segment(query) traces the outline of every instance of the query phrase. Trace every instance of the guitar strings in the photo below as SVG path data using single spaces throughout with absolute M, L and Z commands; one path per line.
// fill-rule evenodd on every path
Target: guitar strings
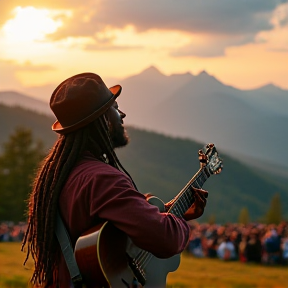
M 140 269 L 144 269 L 153 257 L 154 255 L 147 251 L 142 250 L 135 258 Z M 178 209 L 177 205 L 176 207 L 174 208 L 178 210 L 174 212 L 179 212 L 177 213 L 180 217 L 184 210 L 186 209 L 185 204 L 186 202 L 190 201 L 193 196 L 189 194 L 185 193 L 188 190 L 192 191 L 191 190 L 191 184 L 190 187 L 182 192 L 179 196 L 177 200 L 180 202 L 180 205 L 182 209 Z M 197 186 L 195 185 L 196 188 L 201 188 L 201 185 L 196 181 L 199 180 L 204 183 L 207 179 L 208 177 L 204 174 L 206 173 L 199 173 L 196 178 L 194 182 L 195 184 L 196 182 Z M 186 198 L 186 201 L 183 199 L 181 198 Z

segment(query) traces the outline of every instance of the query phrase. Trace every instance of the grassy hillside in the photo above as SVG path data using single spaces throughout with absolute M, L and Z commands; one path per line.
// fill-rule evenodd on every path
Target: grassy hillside
M 37 113 L 36 112 L 27 110 L 20 107 L 10 107 L 0 104 L 0 132 L 1 130 L 0 137 L 0 152 L 2 148 L 1 142 L 2 143 L 7 140 L 9 136 L 14 130 L 18 126 L 22 126 L 30 128 L 33 132 L 35 137 L 43 140 L 47 148 L 51 146 L 55 142 L 56 138 L 56 134 L 52 132 L 50 127 L 53 123 L 54 119 L 51 117 Z
M 199 169 L 198 157 L 197 152 L 204 144 L 185 139 L 173 138 L 129 127 L 128 129 L 131 140 L 129 145 L 116 151 L 123 165 L 131 175 L 142 193 L 152 193 L 167 201 L 173 198 Z M 282 201 L 283 211 L 287 211 L 285 217 L 288 218 L 288 190 L 287 179 L 275 180 L 273 176 L 264 174 L 259 170 L 246 166 L 226 155 L 224 151 L 218 151 L 224 163 L 223 173 L 210 177 L 203 187 L 209 191 L 209 198 L 206 211 L 200 220 L 207 221 L 211 215 L 215 216 L 217 222 L 232 222 L 237 221 L 240 210 L 244 207 L 248 208 L 252 221 L 256 221 L 265 214 L 268 209 L 273 193 L 279 193 Z M 43 140 L 47 147 L 51 147 L 56 139 L 56 134 L 51 131 L 51 125 L 55 119 L 17 107 L 15 108 L 0 105 L 0 144 L 6 141 L 16 126 L 23 126 L 31 128 L 35 136 Z
M 130 128 L 129 131 L 131 142 L 127 147 L 118 150 L 118 154 L 124 165 L 135 180 L 139 190 L 144 193 L 152 193 L 158 196 L 165 201 L 169 200 L 174 197 L 198 170 L 199 166 L 197 151 L 202 148 L 203 144 L 184 139 L 173 138 L 149 132 Z M 280 194 L 283 205 L 283 211 L 287 211 L 288 205 L 288 189 L 282 185 L 278 185 L 266 175 L 262 175 L 259 171 L 255 171 L 228 156 L 222 151 L 218 151 L 224 163 L 224 168 L 221 174 L 213 176 L 204 184 L 204 188 L 209 191 L 209 199 L 206 211 L 200 220 L 207 221 L 211 215 L 215 216 L 217 221 L 224 222 L 237 221 L 240 209 L 247 206 L 252 220 L 257 220 L 265 214 L 268 209 L 272 195 L 276 192 Z

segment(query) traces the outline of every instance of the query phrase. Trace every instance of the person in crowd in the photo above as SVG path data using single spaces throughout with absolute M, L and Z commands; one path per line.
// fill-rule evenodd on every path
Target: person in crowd
M 217 249 L 217 254 L 219 259 L 227 261 L 232 260 L 236 260 L 236 253 L 234 245 L 231 240 L 230 237 L 230 235 L 225 235 L 223 242 L 221 243 Z
M 204 257 L 204 254 L 202 246 L 202 239 L 201 232 L 196 230 L 194 230 L 191 232 L 192 238 L 191 236 L 190 241 L 188 245 L 188 251 L 193 255 L 198 258 L 200 258 Z
M 230 239 L 233 244 L 235 248 L 235 252 L 237 260 L 239 257 L 239 247 L 241 240 L 241 236 L 237 229 L 237 227 L 233 227 L 233 231 L 232 229 L 230 236 Z
M 248 239 L 248 235 L 244 233 L 243 233 L 241 237 L 241 240 L 239 244 L 238 254 L 238 258 L 240 262 L 247 262 L 246 248 Z
M 279 264 L 281 260 L 281 251 L 280 253 L 281 245 L 279 236 L 277 233 L 275 229 L 269 229 L 266 233 L 264 238 L 263 240 L 263 244 L 264 254 L 263 261 L 265 264 L 272 265 Z
M 284 230 L 283 231 L 283 236 L 281 245 L 282 255 L 282 262 L 284 265 L 288 265 L 288 227 Z
M 205 234 L 206 242 L 206 253 L 207 257 L 212 258 L 216 258 L 217 256 L 217 252 L 218 244 L 217 246 L 218 241 L 218 237 L 216 225 L 211 225 L 207 230 Z
M 261 263 L 262 253 L 262 246 L 261 241 L 259 237 L 259 231 L 256 229 L 258 228 L 253 228 L 250 233 L 248 239 L 246 246 L 245 252 L 246 256 L 247 262 Z

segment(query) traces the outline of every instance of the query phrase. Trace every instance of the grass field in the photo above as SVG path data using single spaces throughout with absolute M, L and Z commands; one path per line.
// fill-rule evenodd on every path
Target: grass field
M 168 275 L 168 287 L 171 288 L 256 288 L 288 288 L 288 267 L 267 267 L 260 265 L 245 264 L 238 262 L 223 262 L 217 259 L 196 259 L 188 255 L 183 254 L 180 266 L 177 271 Z M 30 261 L 30 269 L 25 269 L 22 264 L 26 255 L 20 251 L 20 243 L 0 243 L 0 288 L 21 288 L 27 287 L 28 280 L 32 273 L 32 266 Z

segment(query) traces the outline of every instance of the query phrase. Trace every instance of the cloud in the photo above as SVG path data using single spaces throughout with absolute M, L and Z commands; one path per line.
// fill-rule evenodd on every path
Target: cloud
M 54 9 L 69 9 L 72 13 L 71 17 L 59 16 L 64 24 L 54 33 L 49 35 L 48 40 L 56 41 L 70 37 L 89 37 L 93 39 L 93 43 L 89 43 L 85 49 L 92 50 L 116 50 L 141 48 L 137 45 L 116 45 L 112 38 L 99 39 L 98 34 L 109 29 L 124 29 L 128 26 L 133 26 L 138 34 L 153 30 L 164 31 L 177 31 L 191 35 L 191 43 L 185 45 L 181 48 L 172 51 L 171 55 L 176 57 L 193 55 L 204 57 L 213 57 L 225 54 L 225 49 L 231 46 L 242 45 L 253 42 L 257 34 L 262 31 L 271 31 L 275 25 L 271 20 L 274 10 L 288 1 L 272 0 L 267 1 L 259 0 L 241 0 L 237 1 L 225 0 L 134 0 L 88 0 L 84 3 L 77 0 L 66 0 L 60 1 L 52 0 L 46 3 L 41 0 L 10 0 L 8 4 L 0 4 L 0 12 L 2 7 L 7 20 L 7 12 L 14 4 L 25 6 L 30 5 L 37 7 L 44 7 Z M 206 39 L 208 35 L 212 40 L 202 43 L 195 43 L 192 39 L 196 34 Z M 287 24 L 287 17 L 281 17 L 281 25 Z
M 111 51 L 128 50 L 133 50 L 137 49 L 139 50 L 143 49 L 143 47 L 134 45 L 136 46 L 126 45 L 127 46 L 121 45 L 115 45 L 111 43 L 102 44 L 98 42 L 94 42 L 96 43 L 87 44 L 84 46 L 85 50 L 89 51 Z
M 151 29 L 178 30 L 197 33 L 235 34 L 250 33 L 271 29 L 272 25 L 269 22 L 271 14 L 277 6 L 286 1 L 272 0 L 267 1 L 259 0 L 240 1 L 222 0 L 176 0 L 123 0 L 121 1 L 109 0 L 85 1 L 85 5 L 77 0 L 69 1 L 68 0 L 60 1 L 52 0 L 48 2 L 40 0 L 10 0 L 0 4 L 1 14 L 6 14 L 0 18 L 7 20 L 7 10 L 11 9 L 17 6 L 33 6 L 37 8 L 43 7 L 57 9 L 70 9 L 74 11 L 74 16 L 69 25 L 70 29 L 65 30 L 70 35 L 81 36 L 90 35 L 108 26 L 117 27 L 124 27 L 127 25 L 134 25 L 139 31 L 143 31 Z
M 14 64 L 15 68 L 16 66 L 18 71 L 35 72 L 40 72 L 47 71 L 56 70 L 56 68 L 50 65 L 37 65 L 33 64 L 29 61 L 24 62 L 26 63 L 20 64 Z
M 80 9 L 74 11 L 74 19 L 70 22 L 71 31 L 74 35 L 81 36 L 90 35 L 108 26 L 120 28 L 129 25 L 133 25 L 140 31 L 145 31 L 150 29 L 177 30 L 196 33 L 236 34 L 251 33 L 256 33 L 260 31 L 272 29 L 273 25 L 269 22 L 271 14 L 280 3 L 276 0 L 265 1 L 259 0 L 242 1 L 220 0 L 196 0 L 192 1 L 182 0 L 175 1 L 167 0 L 125 0 L 121 1 L 103 0 L 94 2 L 95 4 L 79 7 Z
M 190 32 L 199 33 L 236 34 L 241 33 L 254 32 L 273 28 L 269 23 L 269 15 L 279 3 L 275 0 L 266 1 L 258 0 L 242 1 L 220 0 L 196 0 L 192 1 L 182 0 L 175 1 L 163 0 L 153 0 L 113 1 L 113 5 L 110 1 L 104 0 L 101 5 L 101 9 L 94 19 L 95 23 L 99 22 L 114 26 L 120 27 L 129 24 L 133 24 L 141 31 L 155 28 L 162 29 L 173 29 Z
M 32 72 L 36 73 L 37 72 L 43 72 L 52 70 L 56 70 L 53 66 L 47 65 L 35 65 L 30 62 L 29 61 L 22 64 L 20 64 L 14 61 L 10 60 L 6 60 L 0 59 L 1 83 L 0 86 L 0 90 L 8 90 L 6 89 L 12 90 L 10 89 L 17 90 L 22 90 L 23 88 L 20 77 L 19 78 L 19 73 L 28 72 L 26 73 Z
M 283 53 L 287 53 L 288 49 L 288 32 L 287 34 L 288 28 L 288 3 L 283 3 L 276 8 L 273 13 L 271 20 L 274 26 L 274 30 L 272 31 L 261 31 L 255 38 L 256 42 L 259 43 L 266 43 L 267 45 L 267 50 L 277 52 Z
M 79 0 L 60 0 L 62 1 L 54 0 L 48 0 L 50 1 L 44 0 L 11 0 L 7 1 L 0 1 L 0 16 L 1 14 L 0 21 L 0 27 L 8 20 L 13 16 L 13 10 L 18 6 L 25 7 L 32 6 L 38 9 L 75 9 L 77 10 L 77 6 L 79 6 Z
M 230 37 L 220 36 L 206 36 L 201 37 L 201 41 L 199 43 L 196 38 L 195 42 L 193 40 L 188 44 L 176 49 L 174 49 L 170 52 L 170 56 L 175 57 L 180 57 L 191 56 L 191 55 L 199 57 L 213 57 L 224 56 L 226 47 L 231 46 L 237 46 L 254 41 L 254 34 L 248 34 L 244 35 L 234 35 Z
M 171 0 L 125 0 L 119 1 L 99 0 L 84 6 L 79 6 L 77 10 L 75 9 L 72 17 L 54 34 L 50 36 L 55 40 L 67 37 L 92 37 L 96 40 L 95 44 L 91 44 L 86 47 L 90 50 L 113 49 L 127 49 L 128 47 L 114 45 L 111 39 L 103 46 L 97 39 L 98 33 L 109 29 L 123 29 L 129 25 L 131 25 L 135 28 L 137 33 L 141 33 L 155 29 L 164 31 L 173 30 L 184 32 L 193 35 L 200 35 L 205 38 L 208 34 L 213 40 L 202 44 L 192 42 L 179 49 L 172 51 L 170 55 L 176 57 L 194 55 L 194 56 L 209 57 L 224 55 L 226 47 L 243 45 L 249 43 L 254 42 L 255 36 L 261 31 L 271 31 L 274 26 L 271 22 L 271 18 L 275 9 L 285 1 L 274 0 L 266 1 L 258 0 L 242 1 L 220 0 L 196 0 L 192 1 L 182 0 L 175 1 Z M 286 18 L 280 20 L 284 23 Z
M 1 77 L 0 90 L 5 90 L 14 88 L 15 89 L 19 89 L 20 85 L 19 80 L 16 75 L 17 67 L 13 61 L 9 61 L 3 60 L 0 59 L 0 65 Z

